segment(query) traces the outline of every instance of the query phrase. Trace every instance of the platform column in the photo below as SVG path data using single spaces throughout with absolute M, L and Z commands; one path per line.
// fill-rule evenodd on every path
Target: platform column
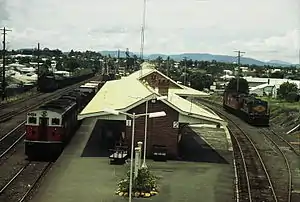
M 143 142 L 140 141 L 136 144 L 138 144 L 138 148 L 140 149 L 140 158 L 138 166 L 139 169 L 141 167 L 142 155 L 142 148 Z M 144 152 L 146 152 L 145 150 Z
M 140 157 L 140 153 L 141 151 L 139 147 L 136 147 L 135 150 L 135 160 L 134 173 L 134 177 L 136 178 L 138 174 L 139 166 L 141 160 Z

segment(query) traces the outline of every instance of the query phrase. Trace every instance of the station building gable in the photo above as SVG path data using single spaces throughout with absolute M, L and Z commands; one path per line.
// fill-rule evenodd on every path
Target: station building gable
M 164 76 L 160 74 L 156 71 L 154 71 L 147 75 L 142 78 L 141 79 L 142 82 L 146 82 L 154 89 L 159 88 L 157 89 L 165 88 L 169 88 L 182 89 L 178 84 L 171 80 L 167 77 Z
M 149 118 L 148 117 L 147 136 L 147 154 L 151 154 L 155 145 L 165 146 L 168 151 L 168 156 L 176 157 L 178 148 L 177 147 L 178 140 L 179 136 L 179 127 L 173 127 L 174 123 L 178 122 L 179 112 L 167 105 L 161 101 L 154 100 L 156 101 L 148 100 L 148 113 L 152 112 L 163 111 L 167 112 L 165 117 Z M 141 117 L 135 120 L 135 142 L 141 141 L 144 142 L 145 126 L 145 117 Z M 138 114 L 145 113 L 145 106 L 146 102 L 128 111 L 130 113 L 134 113 Z M 132 124 L 126 127 L 126 138 L 128 142 L 131 142 Z M 131 120 L 128 116 L 127 119 Z

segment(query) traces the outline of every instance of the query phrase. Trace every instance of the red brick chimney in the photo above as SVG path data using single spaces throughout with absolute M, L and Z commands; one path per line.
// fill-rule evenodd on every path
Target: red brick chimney
M 168 91 L 170 83 L 170 81 L 169 80 L 164 78 L 160 78 L 159 80 L 158 78 L 157 85 L 158 89 L 158 93 L 162 95 L 163 96 L 168 96 Z

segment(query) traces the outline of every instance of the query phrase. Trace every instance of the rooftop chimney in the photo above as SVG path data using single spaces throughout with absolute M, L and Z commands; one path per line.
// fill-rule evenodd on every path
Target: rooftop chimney
M 158 93 L 163 96 L 168 96 L 168 92 L 170 81 L 168 79 L 164 79 L 164 78 L 162 79 L 158 79 L 157 82 L 158 89 Z

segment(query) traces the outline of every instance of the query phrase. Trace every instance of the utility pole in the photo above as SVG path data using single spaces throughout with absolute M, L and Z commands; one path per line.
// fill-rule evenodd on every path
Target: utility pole
M 236 77 L 237 83 L 237 93 L 239 90 L 239 81 L 240 67 L 240 61 L 241 53 L 245 53 L 246 52 L 238 51 L 233 51 L 238 53 L 238 72 L 236 76 L 238 77 Z
M 106 63 L 105 61 L 106 67 L 106 75 L 109 75 L 109 64 L 108 64 L 110 60 L 109 61 L 109 57 L 108 60 L 106 57 Z
M 40 43 L 38 43 L 37 50 L 37 61 L 38 59 L 37 65 L 38 69 L 37 67 L 37 73 L 39 79 L 40 76 L 40 62 L 39 64 L 40 60 Z
M 167 57 L 167 76 L 169 76 L 169 61 L 170 57 Z
M 3 58 L 3 67 L 2 72 L 3 70 L 2 75 L 2 100 L 4 100 L 6 96 L 6 83 L 5 76 L 6 78 L 5 74 L 6 56 L 5 58 L 6 52 L 6 36 L 7 32 L 11 31 L 13 30 L 6 29 L 6 27 L 2 28 L 0 28 L 3 32 L 2 35 L 3 33 L 3 52 L 2 50 Z
M 126 64 L 125 71 L 124 72 L 126 77 L 126 69 L 129 73 L 129 61 L 130 57 L 129 54 L 129 50 L 130 49 L 126 48 L 126 54 L 125 52 L 126 56 Z
M 185 68 L 184 72 L 185 70 L 184 77 L 184 85 L 186 85 L 186 78 L 187 74 L 186 76 L 187 72 L 187 59 L 188 58 L 184 57 L 185 64 Z
M 120 61 L 120 51 L 118 48 L 117 57 L 117 61 L 118 59 L 117 64 L 117 68 L 115 72 L 115 73 L 119 73 Z

